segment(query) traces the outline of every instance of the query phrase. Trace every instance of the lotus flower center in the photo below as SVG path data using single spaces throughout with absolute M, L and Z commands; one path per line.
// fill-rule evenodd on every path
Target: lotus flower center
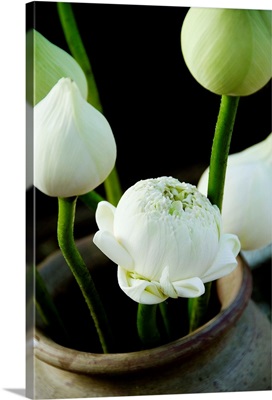
M 151 212 L 156 212 L 167 213 L 174 216 L 183 216 L 184 212 L 191 212 L 196 209 L 201 210 L 209 210 L 212 206 L 205 196 L 198 192 L 195 186 L 185 183 L 180 183 L 177 179 L 164 177 L 163 178 L 151 179 L 145 182 L 145 195 L 141 199 L 140 204 L 142 211 L 150 213 Z M 139 182 L 138 188 L 141 189 L 142 182 Z
M 149 219 L 168 221 L 174 227 L 177 223 L 179 224 L 181 219 L 186 223 L 188 227 L 194 228 L 196 219 L 201 226 L 212 226 L 217 230 L 219 236 L 220 228 L 220 214 L 219 209 L 211 204 L 207 197 L 200 193 L 195 186 L 185 182 L 181 182 L 177 179 L 170 177 L 162 177 L 138 182 L 135 186 L 135 191 L 140 191 L 141 193 L 138 198 L 139 211 L 147 215 Z

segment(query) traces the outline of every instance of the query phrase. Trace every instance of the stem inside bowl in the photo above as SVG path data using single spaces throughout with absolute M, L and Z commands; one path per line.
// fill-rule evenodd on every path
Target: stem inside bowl
M 117 266 L 113 263 L 93 245 L 91 235 L 77 242 L 78 247 L 87 265 L 92 265 L 91 271 L 94 281 L 108 316 L 115 340 L 114 352 L 118 353 L 138 351 L 143 349 L 143 345 L 139 339 L 137 332 L 136 320 L 138 304 L 129 298 L 120 288 L 117 281 Z M 69 347 L 82 351 L 100 353 L 101 349 L 94 326 L 89 316 L 88 308 L 80 291 L 69 269 L 60 253 L 56 252 L 41 265 L 39 269 L 41 273 L 68 332 L 73 341 Z M 175 328 L 171 333 L 170 341 L 178 339 L 188 334 L 189 330 L 189 323 L 187 315 L 187 298 L 167 299 L 168 316 Z M 209 321 L 220 311 L 221 305 L 218 300 L 215 284 L 213 288 L 211 294 L 213 307 L 209 309 L 205 322 Z M 169 342 L 168 334 L 165 330 L 165 326 L 160 313 L 158 313 L 158 324 L 163 335 L 163 343 Z M 44 330 L 43 326 L 38 322 L 38 327 Z

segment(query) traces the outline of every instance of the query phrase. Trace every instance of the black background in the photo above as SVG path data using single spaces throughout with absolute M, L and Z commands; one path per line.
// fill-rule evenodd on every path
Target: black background
M 124 190 L 140 179 L 153 178 L 164 175 L 171 175 L 185 181 L 196 184 L 201 172 L 208 166 L 215 124 L 221 97 L 206 90 L 196 82 L 186 67 L 182 56 L 180 44 L 180 30 L 189 7 L 73 3 L 73 8 L 83 41 L 89 56 L 100 95 L 104 113 L 112 128 L 117 144 L 117 169 Z M 271 131 L 271 87 L 270 83 L 257 93 L 240 99 L 230 152 L 234 153 L 266 138 Z M 53 43 L 69 52 L 59 20 L 56 3 L 48 2 L 27 3 L 26 31 L 33 27 Z M 48 216 L 52 217 L 54 226 L 57 209 L 57 200 L 46 196 L 35 190 L 37 232 L 48 224 Z M 27 217 L 31 220 L 32 207 L 29 199 Z M 33 199 L 33 189 L 29 189 L 27 196 Z M 41 259 L 46 252 L 51 250 L 50 246 L 40 254 Z M 86 234 L 90 226 L 85 230 L 81 230 L 79 235 Z M 104 188 L 98 188 L 102 195 Z M 40 241 L 38 232 L 36 240 Z M 47 230 L 51 230 L 50 223 Z

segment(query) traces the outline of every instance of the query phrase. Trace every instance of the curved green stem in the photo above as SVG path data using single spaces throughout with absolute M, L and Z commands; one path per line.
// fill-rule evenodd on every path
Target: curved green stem
M 87 101 L 102 113 L 103 113 L 103 109 L 98 90 L 90 62 L 82 40 L 79 31 L 73 12 L 72 5 L 68 3 L 59 3 L 57 5 L 58 12 L 60 20 L 68 46 L 72 55 L 80 65 L 86 76 L 88 87 L 88 97 Z M 116 168 L 115 166 L 111 173 L 104 182 L 107 200 L 116 206 L 122 194 L 122 191 Z
M 239 97 L 235 97 L 222 95 L 214 136 L 211 153 L 209 172 L 208 190 L 207 195 L 212 204 L 217 205 L 221 212 L 223 200 L 225 179 L 227 164 L 231 140 L 239 102 Z M 201 296 L 197 298 L 189 299 L 188 304 L 190 331 L 192 331 L 198 327 L 203 323 L 208 308 L 212 283 L 212 282 L 205 283 L 205 293 Z
M 142 304 L 138 304 L 137 319 L 137 324 L 138 334 L 142 342 L 145 346 L 149 348 L 158 346 L 161 340 L 161 336 L 157 327 L 157 304 L 151 305 Z
M 108 352 L 112 342 L 111 332 L 105 311 L 101 302 L 90 273 L 83 260 L 75 244 L 73 232 L 75 212 L 77 197 L 72 198 L 59 198 L 58 230 L 57 228 L 59 245 L 64 257 L 74 276 L 79 286 L 87 304 L 97 331 L 104 354 Z

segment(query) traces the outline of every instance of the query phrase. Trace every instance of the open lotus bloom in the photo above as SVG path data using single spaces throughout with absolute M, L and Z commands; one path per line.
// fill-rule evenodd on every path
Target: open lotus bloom
M 272 243 L 272 213 L 271 209 L 272 203 L 272 132 L 265 140 L 239 153 L 233 154 L 228 157 L 228 161 L 225 182 L 222 211 L 223 231 L 227 232 L 231 231 L 239 237 L 242 250 L 256 250 Z M 206 169 L 200 179 L 198 184 L 198 188 L 203 194 L 207 194 L 208 179 L 209 169 Z
M 221 228 L 221 218 L 219 209 L 215 206 L 191 184 L 183 183 L 172 177 L 163 177 L 159 178 L 143 180 L 128 189 L 123 195 L 116 208 L 106 201 L 100 202 L 96 212 L 96 219 L 99 229 L 96 233 L 93 240 L 99 249 L 118 265 L 118 281 L 121 288 L 128 296 L 137 302 L 144 304 L 154 304 L 162 302 L 169 297 L 173 298 L 182 297 L 197 297 L 203 294 L 205 290 L 204 283 L 217 279 L 230 273 L 237 265 L 236 257 L 240 249 L 240 244 L 236 235 L 230 234 L 223 234 Z
M 67 197 L 84 194 L 94 189 L 105 180 L 113 168 L 116 160 L 116 145 L 111 128 L 106 118 L 83 98 L 76 83 L 68 78 L 62 78 L 58 82 L 44 99 L 39 102 L 34 108 L 34 185 L 40 190 L 49 196 L 62 197 Z
M 268 10 L 215 9 L 209 8 L 191 8 L 185 17 L 181 31 L 181 46 L 184 59 L 191 73 L 198 82 L 207 89 L 219 95 L 242 96 L 249 95 L 259 90 L 271 80 L 271 32 L 272 12 Z
M 75 81 L 83 97 L 87 99 L 88 90 L 87 81 L 84 73 L 80 66 L 72 56 L 62 49 L 52 43 L 37 31 L 33 29 L 28 31 L 26 35 L 26 94 L 27 100 L 31 105 L 35 105 L 45 97 L 56 83 L 63 77 L 68 77 Z

